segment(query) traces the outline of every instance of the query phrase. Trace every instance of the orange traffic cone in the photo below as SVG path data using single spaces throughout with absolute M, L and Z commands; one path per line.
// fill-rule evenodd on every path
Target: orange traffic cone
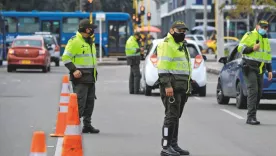
M 77 96 L 75 93 L 71 93 L 69 102 L 67 118 L 66 124 L 66 128 L 64 137 L 61 156 L 83 156 L 82 144 L 82 140 L 80 122 L 78 110 Z
M 64 75 L 63 78 L 62 87 L 60 97 L 60 101 L 58 114 L 57 119 L 55 133 L 49 135 L 52 137 L 62 137 L 64 136 L 64 132 L 66 127 L 66 117 L 68 110 L 69 99 L 70 89 L 69 79 L 68 75 Z
M 47 156 L 46 146 L 46 142 L 45 133 L 42 131 L 38 131 L 34 132 L 32 140 L 32 146 L 31 144 L 30 155 L 28 156 Z

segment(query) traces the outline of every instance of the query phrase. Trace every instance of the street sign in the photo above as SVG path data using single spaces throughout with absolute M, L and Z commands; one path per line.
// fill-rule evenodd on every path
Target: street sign
M 99 20 L 104 21 L 105 19 L 105 14 L 103 13 L 97 13 L 96 16 L 96 20 Z

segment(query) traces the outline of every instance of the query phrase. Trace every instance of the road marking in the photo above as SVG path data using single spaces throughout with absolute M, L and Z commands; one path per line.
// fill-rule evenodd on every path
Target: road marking
M 54 148 L 56 146 L 47 146 L 47 148 Z
M 63 137 L 59 137 L 57 141 L 56 150 L 55 151 L 55 155 L 53 156 L 61 156 L 62 148 L 63 141 Z
M 197 97 L 194 96 L 194 99 L 199 100 L 203 100 L 201 98 Z
M 224 109 L 220 109 L 220 110 L 225 112 L 239 119 L 243 120 L 244 118 L 241 116 L 228 110 Z

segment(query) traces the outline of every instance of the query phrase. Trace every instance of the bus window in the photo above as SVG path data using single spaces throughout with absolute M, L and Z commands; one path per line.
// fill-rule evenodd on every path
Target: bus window
M 63 24 L 62 30 L 63 28 L 63 33 L 74 33 L 78 30 L 79 20 L 80 22 L 79 18 L 65 18 L 63 19 L 63 23 L 62 26 Z
M 7 33 L 16 33 L 17 32 L 16 28 L 17 24 L 17 19 L 15 18 L 10 17 L 6 17 L 5 20 L 7 21 L 6 30 Z
M 94 20 L 96 19 L 94 17 L 93 22 L 97 27 L 95 30 L 95 33 L 99 33 L 100 24 L 98 20 Z M 106 22 L 104 21 L 102 21 L 102 33 L 106 33 Z
M 110 53 L 123 53 L 125 49 L 125 44 L 128 38 L 128 26 L 127 21 L 108 21 L 109 27 L 109 47 Z
M 38 32 L 39 30 L 39 23 L 38 18 L 32 17 L 19 17 L 18 32 L 21 33 L 31 33 Z

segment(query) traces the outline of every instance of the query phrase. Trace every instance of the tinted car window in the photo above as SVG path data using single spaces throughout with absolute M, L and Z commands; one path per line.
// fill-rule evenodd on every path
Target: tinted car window
M 271 53 L 272 55 L 276 55 L 276 42 L 270 42 L 271 49 Z
M 199 56 L 199 53 L 197 49 L 194 45 L 188 44 L 187 47 L 188 50 L 190 54 L 191 59 L 192 58 L 195 58 L 198 54 Z
M 47 44 L 55 44 L 55 42 L 53 38 L 51 37 L 44 37 L 46 45 Z
M 31 40 L 25 39 L 21 39 L 19 40 L 15 40 L 13 44 L 13 47 L 20 46 L 30 46 L 41 47 L 42 46 L 42 42 L 39 40 Z
M 199 41 L 203 41 L 205 39 L 201 36 L 197 36 L 197 38 Z

